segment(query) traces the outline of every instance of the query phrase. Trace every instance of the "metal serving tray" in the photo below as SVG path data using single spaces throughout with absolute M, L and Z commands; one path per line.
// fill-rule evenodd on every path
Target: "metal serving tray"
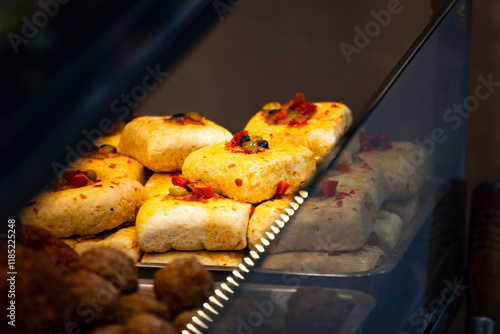
M 426 194 L 422 196 L 418 210 L 415 216 L 412 220 L 404 229 L 399 240 L 392 250 L 388 253 L 386 258 L 379 262 L 379 264 L 372 270 L 348 273 L 315 274 L 317 273 L 297 271 L 287 271 L 255 267 L 254 271 L 258 273 L 277 274 L 297 274 L 322 277 L 330 277 L 347 278 L 380 275 L 390 272 L 398 265 L 415 238 L 419 232 L 423 229 L 431 225 L 427 224 L 432 216 L 432 213 L 437 202 L 441 196 L 437 191 L 439 182 L 435 181 L 423 192 Z
M 255 276 L 265 275 L 258 280 L 264 282 L 269 282 L 268 280 L 274 284 L 283 284 L 280 281 L 283 275 L 304 275 L 320 278 L 343 278 L 368 277 L 385 274 L 391 272 L 398 265 L 418 233 L 423 229 L 430 227 L 429 220 L 432 215 L 433 210 L 440 196 L 437 190 L 440 183 L 435 180 L 432 185 L 428 186 L 422 199 L 417 213 L 411 222 L 404 229 L 398 242 L 392 250 L 387 255 L 374 269 L 367 271 L 348 273 L 337 273 L 321 274 L 309 272 L 292 271 L 254 267 L 251 274 Z M 137 266 L 139 273 L 139 277 L 147 279 L 152 278 L 157 270 L 165 266 L 163 263 L 138 263 Z M 205 266 L 214 276 L 216 280 L 224 280 L 227 274 L 239 267 Z M 350 286 L 353 288 L 360 288 L 356 286 Z

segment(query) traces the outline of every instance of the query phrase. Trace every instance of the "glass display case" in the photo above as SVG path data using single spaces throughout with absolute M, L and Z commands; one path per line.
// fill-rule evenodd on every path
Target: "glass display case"
M 12 157 L 12 164 L 2 167 L 2 219 L 17 219 L 17 213 L 64 165 L 70 162 L 118 118 L 128 122 L 134 115 L 163 115 L 196 110 L 235 133 L 243 129 L 249 118 L 266 102 L 287 100 L 298 91 L 305 92 L 308 101 L 326 100 L 344 102 L 353 112 L 352 126 L 318 165 L 314 177 L 283 205 L 259 240 L 245 249 L 238 263 L 223 266 L 205 265 L 215 279 L 216 290 L 182 333 L 392 333 L 440 333 L 448 329 L 464 298 L 466 194 L 465 165 L 468 112 L 476 107 L 481 96 L 468 96 L 468 65 L 470 2 L 459 0 L 438 4 L 391 1 L 386 2 L 310 5 L 231 1 L 140 2 L 70 4 L 54 3 L 32 4 L 30 16 L 22 16 L 24 25 L 12 26 L 2 53 L 2 66 L 13 79 L 3 82 L 2 98 L 8 113 L 2 127 L 3 151 Z M 154 273 L 166 264 L 144 261 L 144 254 L 137 264 L 141 288 L 152 289 Z M 70 35 L 50 30 L 59 27 L 73 27 Z M 91 28 L 84 25 L 89 16 L 97 16 Z M 484 91 L 488 90 L 487 79 L 483 78 Z M 10 6 L 18 14 L 19 5 Z
M 247 258 L 226 278 L 217 271 L 218 279 L 224 283 L 187 332 L 240 333 L 289 333 L 302 332 L 301 325 L 309 331 L 349 333 L 408 333 L 441 332 L 449 326 L 464 297 L 465 237 L 466 198 L 465 175 L 467 112 L 477 102 L 477 97 L 468 96 L 468 23 L 469 10 L 467 2 L 454 2 L 448 4 L 434 17 L 370 98 L 362 99 L 365 105 L 355 104 L 355 126 L 348 132 L 340 146 L 320 168 L 315 179 L 273 225 L 265 239 L 248 253 Z M 299 238 L 296 227 L 311 223 L 311 214 L 319 224 L 327 224 L 340 200 L 322 199 L 321 184 L 352 152 L 358 150 L 357 156 L 385 170 L 389 178 L 408 187 L 406 194 L 392 188 L 398 194 L 385 200 L 379 210 L 399 214 L 404 219 L 400 230 L 392 225 L 392 231 L 379 238 L 392 239 L 391 233 L 398 233 L 392 245 L 383 245 L 384 253 L 370 270 L 341 268 L 343 253 L 330 251 L 320 245 L 336 240 L 335 236 L 313 234 L 317 239 L 307 252 L 276 251 L 272 244 L 291 238 Z M 377 146 L 387 134 L 394 145 L 390 150 L 400 151 L 401 155 L 394 156 Z M 298 294 L 311 311 L 288 301 L 293 294 Z M 146 276 L 155 264 L 140 264 Z M 362 256 L 351 253 L 353 262 L 368 261 Z M 326 302 L 321 296 L 331 292 L 338 293 Z M 308 297 L 307 292 L 310 287 L 320 287 L 322 292 L 313 291 Z M 314 215 L 310 210 L 319 206 L 323 212 Z M 395 159 L 387 167 L 383 159 Z M 332 299 L 345 306 L 348 311 L 343 310 Z M 327 205 L 316 205 L 323 200 L 328 201 Z M 419 184 L 415 190 L 412 179 Z M 179 84 L 188 79 L 178 78 Z M 147 114 L 154 110 L 145 108 Z M 320 319 L 326 323 L 323 328 Z

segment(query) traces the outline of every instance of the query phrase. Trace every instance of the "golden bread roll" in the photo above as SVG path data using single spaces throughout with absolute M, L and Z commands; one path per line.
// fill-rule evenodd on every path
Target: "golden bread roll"
M 335 145 L 351 124 L 353 119 L 350 109 L 342 103 L 329 102 L 311 103 L 304 102 L 303 96 L 298 98 L 300 93 L 296 95 L 295 99 L 282 106 L 276 103 L 276 106 L 268 106 L 274 104 L 272 103 L 265 105 L 262 110 L 252 117 L 244 129 L 252 133 L 258 133 L 265 137 L 269 137 L 269 143 L 285 143 L 295 145 L 303 145 L 309 148 L 314 154 L 319 159 L 323 158 Z M 296 116 L 298 110 L 304 110 L 308 111 L 303 119 L 296 121 L 300 115 Z M 306 108 L 300 109 L 304 104 L 309 107 L 313 106 L 309 112 Z M 278 109 L 269 109 L 271 108 L 279 108 L 280 112 L 274 112 Z
M 114 153 L 109 154 L 91 154 L 90 156 L 82 157 L 74 161 L 70 166 L 72 170 L 92 170 L 96 172 L 100 180 L 112 180 L 126 178 L 132 179 L 144 184 L 146 180 L 146 169 L 139 162 L 132 158 Z
M 274 197 L 281 181 L 288 185 L 285 195 L 295 192 L 302 184 L 313 176 L 316 167 L 313 152 L 303 146 L 287 144 L 269 144 L 269 148 L 252 154 L 247 154 L 228 149 L 226 143 L 221 143 L 199 149 L 190 154 L 186 159 L 182 169 L 182 175 L 191 181 L 200 181 L 220 189 L 224 196 L 232 199 L 255 204 Z
M 203 121 L 196 123 L 184 123 L 174 116 L 140 116 L 126 124 L 122 132 L 120 140 L 120 149 L 122 154 L 135 158 L 142 164 L 151 170 L 157 172 L 171 172 L 181 170 L 185 158 L 193 151 L 199 148 L 228 140 L 230 140 L 232 136 L 230 132 L 224 128 L 210 121 L 203 118 Z
M 132 258 L 135 261 L 139 261 L 142 255 L 142 252 L 138 244 L 138 239 L 135 226 L 129 226 L 115 230 L 103 232 L 92 237 L 86 238 L 66 238 L 62 240 L 72 247 L 77 253 L 81 254 L 89 249 L 101 246 L 109 247 L 121 251 Z
M 77 235 L 83 235 L 94 234 L 117 227 L 123 223 L 133 221 L 139 208 L 145 200 L 145 195 L 143 185 L 137 181 L 129 179 L 120 179 L 113 181 L 105 180 L 86 186 L 55 191 L 44 192 L 37 197 L 20 212 L 20 218 L 23 224 L 30 224 L 45 228 L 61 238 Z
M 211 198 L 198 201 L 177 199 L 167 194 L 167 198 L 152 198 L 146 201 L 138 212 L 136 220 L 136 226 L 141 249 L 146 252 L 164 252 L 171 249 L 184 250 L 198 250 L 202 249 L 213 250 L 241 250 L 247 246 L 247 229 L 249 217 L 252 209 L 252 205 L 223 198 Z
M 292 197 L 288 197 L 284 198 L 267 200 L 257 206 L 249 221 L 247 236 L 249 248 L 253 248 L 255 244 L 260 243 L 260 239 L 264 236 L 265 232 L 269 230 L 271 225 L 273 225 L 285 208 L 288 207 Z
M 159 197 L 163 197 L 169 193 L 169 188 L 175 185 L 172 182 L 172 177 L 179 173 L 167 173 L 157 172 L 152 174 L 150 178 L 147 181 L 144 187 L 146 192 L 147 198 Z

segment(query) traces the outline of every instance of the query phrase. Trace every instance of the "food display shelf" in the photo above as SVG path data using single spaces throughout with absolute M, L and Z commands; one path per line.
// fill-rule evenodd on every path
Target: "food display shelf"
M 450 188 L 445 183 L 434 181 L 422 195 L 423 199 L 415 216 L 409 224 L 404 229 L 397 243 L 389 253 L 377 265 L 374 269 L 366 271 L 347 273 L 338 273 L 322 274 L 311 272 L 291 271 L 285 270 L 254 267 L 252 274 L 255 276 L 262 275 L 261 280 L 279 284 L 279 281 L 282 275 L 305 275 L 311 278 L 310 280 L 319 285 L 335 285 L 333 278 L 344 279 L 346 283 L 340 285 L 357 282 L 351 278 L 367 277 L 383 275 L 388 273 L 395 269 L 406 253 L 415 238 L 420 234 L 427 235 L 433 216 L 432 214 L 437 202 L 438 204 L 446 191 L 442 188 Z M 165 264 L 159 263 L 138 263 L 137 265 L 141 278 L 153 278 L 155 272 L 165 266 Z M 211 271 L 218 281 L 224 280 L 226 276 L 236 269 L 238 269 L 238 266 L 211 266 L 209 265 L 205 267 Z M 361 289 L 366 288 L 366 284 L 352 286 L 352 288 Z M 439 184 L 442 191 L 437 192 Z

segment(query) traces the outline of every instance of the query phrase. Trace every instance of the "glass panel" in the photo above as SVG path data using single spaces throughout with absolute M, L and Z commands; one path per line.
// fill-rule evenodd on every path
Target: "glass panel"
M 382 88 L 379 100 L 375 99 L 371 113 L 360 125 L 332 164 L 307 190 L 309 196 L 287 223 L 285 218 L 277 218 L 286 224 L 269 246 L 265 255 L 240 284 L 235 297 L 222 311 L 222 315 L 211 328 L 212 333 L 296 333 L 304 326 L 310 332 L 378 333 L 382 327 L 386 333 L 419 333 L 432 329 L 438 319 L 445 319 L 457 309 L 463 296 L 465 212 L 465 170 L 467 115 L 464 110 L 470 110 L 479 98 L 467 96 L 468 68 L 468 9 L 464 0 L 456 3 L 442 21 L 424 33 L 409 56 L 408 62 L 397 69 Z

